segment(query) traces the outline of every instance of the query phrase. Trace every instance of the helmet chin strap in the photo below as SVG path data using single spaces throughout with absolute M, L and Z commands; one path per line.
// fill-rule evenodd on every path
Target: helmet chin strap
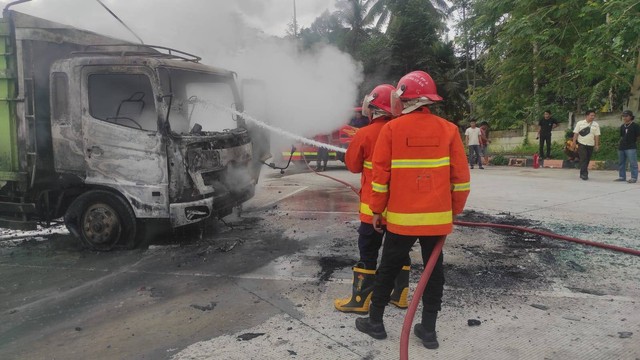
M 433 104 L 434 102 L 425 97 L 420 97 L 422 98 L 410 99 L 412 100 L 403 101 L 403 107 L 402 114 L 407 114 L 425 105 Z
M 375 119 L 382 117 L 389 116 L 390 116 L 390 114 L 382 110 L 380 110 L 374 109 L 372 112 L 372 120 Z

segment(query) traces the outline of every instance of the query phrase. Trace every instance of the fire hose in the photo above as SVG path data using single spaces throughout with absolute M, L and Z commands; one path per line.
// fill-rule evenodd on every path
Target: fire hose
M 437 241 L 419 281 L 416 289 L 406 313 L 402 328 L 400 342 L 400 360 L 408 360 L 408 344 L 410 331 L 416 311 L 431 274 L 444 245 L 444 236 Z M 514 230 L 531 233 L 543 236 L 601 248 L 625 253 L 637 256 L 640 256 L 640 250 L 633 249 L 581 239 L 570 237 L 549 232 L 511 225 L 490 223 L 481 223 L 462 221 L 453 221 L 453 225 L 475 227 L 484 227 Z
M 305 157 L 304 152 L 301 152 L 303 160 L 305 163 L 308 169 L 313 172 L 317 175 L 327 178 L 340 183 L 346 186 L 352 190 L 355 194 L 359 196 L 359 190 L 350 184 L 345 181 L 336 178 L 328 175 L 317 172 L 317 171 L 310 167 Z
M 443 247 L 445 236 L 437 241 L 419 281 L 417 287 L 406 314 L 403 325 L 401 334 L 400 353 L 400 360 L 408 360 L 408 340 L 412 323 L 418 306 L 431 274 Z M 453 225 L 475 227 L 483 227 L 507 229 L 531 233 L 547 237 L 620 252 L 640 256 L 640 250 L 633 249 L 565 236 L 549 232 L 511 225 L 490 223 L 480 223 L 461 221 L 453 221 Z M 299 140 L 311 145 L 322 147 L 336 151 L 345 152 L 345 150 L 331 145 L 325 144 L 298 136 L 266 124 L 244 114 L 231 109 L 231 112 L 242 116 L 264 128 L 272 131 L 276 130 L 285 135 Z M 319 173 L 311 168 L 307 162 L 303 151 L 302 156 L 308 168 L 316 174 L 338 182 L 348 187 L 359 196 L 359 190 L 353 186 L 346 182 L 328 175 Z
M 401 333 L 400 344 L 400 360 L 408 360 L 408 346 L 411 327 L 421 298 L 444 244 L 445 237 L 441 237 L 437 242 L 428 260 L 424 270 L 420 278 L 404 319 Z M 473 227 L 483 227 L 515 230 L 539 235 L 554 239 L 563 240 L 576 243 L 629 254 L 637 256 L 640 256 L 640 250 L 633 249 L 576 238 L 557 234 L 550 232 L 538 230 L 513 225 L 490 223 L 480 223 L 464 221 L 453 221 L 453 225 Z M 334 180 L 347 186 L 355 193 L 359 196 L 359 191 L 354 187 L 346 182 L 327 175 L 318 173 L 309 167 L 309 169 L 313 171 L 318 175 Z

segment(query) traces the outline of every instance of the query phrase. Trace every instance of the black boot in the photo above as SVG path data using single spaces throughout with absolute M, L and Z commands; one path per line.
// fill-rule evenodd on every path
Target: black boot
M 439 346 L 435 329 L 437 317 L 437 312 L 428 312 L 423 309 L 422 319 L 422 323 L 414 325 L 414 333 L 417 337 L 421 339 L 424 346 L 429 349 L 437 349 Z
M 371 304 L 368 318 L 360 318 L 356 319 L 356 328 L 360 331 L 367 334 L 376 339 L 385 339 L 387 335 L 383 322 L 384 307 L 379 307 L 373 304 Z
M 363 314 L 367 314 L 369 311 L 370 300 L 374 285 L 375 279 L 375 270 L 368 270 L 364 268 L 364 264 L 358 263 L 353 268 L 353 275 L 352 294 L 350 297 L 337 299 L 334 300 L 334 305 L 336 309 L 342 312 L 350 312 Z
M 397 276 L 395 280 L 395 285 L 390 297 L 390 303 L 401 309 L 406 309 L 408 306 L 409 277 L 410 273 L 410 266 L 406 265 L 408 266 L 403 266 L 400 272 Z

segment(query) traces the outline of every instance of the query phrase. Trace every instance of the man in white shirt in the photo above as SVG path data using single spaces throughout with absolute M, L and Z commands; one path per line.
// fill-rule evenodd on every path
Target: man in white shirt
M 586 118 L 576 123 L 576 125 L 573 131 L 573 139 L 574 149 L 577 144 L 579 144 L 578 149 L 580 164 L 580 178 L 583 180 L 588 180 L 588 167 L 594 150 L 598 152 L 600 144 L 600 136 L 601 134 L 599 124 L 594 121 L 596 116 L 594 110 L 588 110 L 586 113 Z
M 466 129 L 465 134 L 465 143 L 469 149 L 469 160 L 470 168 L 473 169 L 474 167 L 474 153 L 480 170 L 485 168 L 482 165 L 482 161 L 480 152 L 481 134 L 481 129 L 476 126 L 476 120 L 471 118 L 470 123 L 470 127 Z

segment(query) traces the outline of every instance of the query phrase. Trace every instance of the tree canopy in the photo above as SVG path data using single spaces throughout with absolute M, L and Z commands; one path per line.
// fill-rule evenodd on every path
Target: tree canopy
M 361 96 L 380 83 L 395 84 L 401 76 L 412 70 L 424 70 L 432 76 L 445 100 L 437 110 L 450 119 L 466 119 L 473 117 L 489 120 L 494 128 L 508 128 L 534 122 L 545 108 L 557 114 L 595 109 L 605 111 L 618 111 L 628 107 L 637 112 L 640 92 L 640 0 L 520 0 L 452 0 L 450 8 L 443 0 L 337 0 L 335 13 L 322 13 L 310 27 L 301 29 L 298 35 L 302 49 L 311 49 L 318 43 L 330 43 L 349 53 L 363 65 L 365 79 L 361 87 Z M 449 23 L 454 23 L 456 35 L 451 41 L 448 37 Z

